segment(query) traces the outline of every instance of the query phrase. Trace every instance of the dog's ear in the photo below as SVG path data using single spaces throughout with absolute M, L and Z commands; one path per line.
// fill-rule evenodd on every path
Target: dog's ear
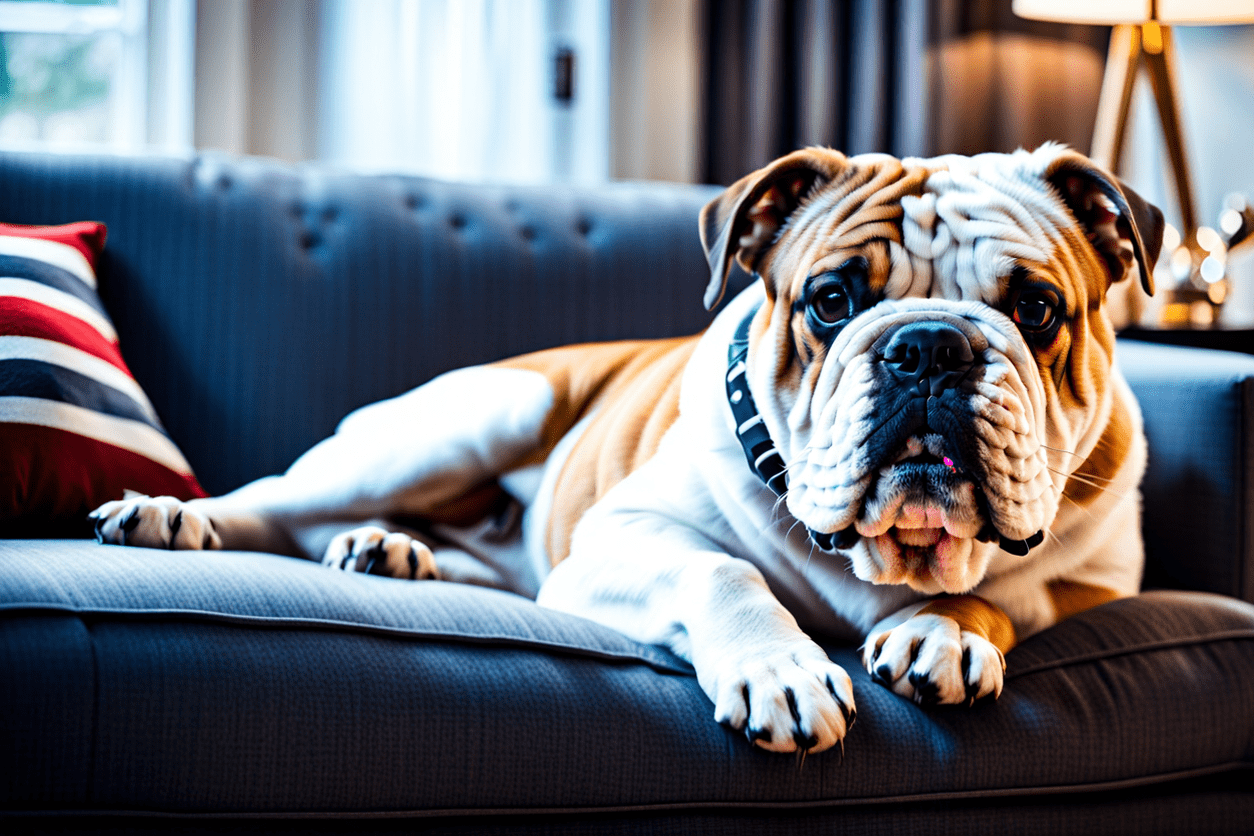
M 1062 152 L 1047 168 L 1044 176 L 1054 187 L 1085 230 L 1090 241 L 1106 265 L 1112 284 L 1125 278 L 1136 263 L 1143 290 L 1152 295 L 1154 291 L 1152 272 L 1161 248 L 1164 225 L 1163 215 L 1158 208 L 1148 203 L 1129 187 L 1082 155 L 1070 150 Z
M 711 272 L 704 300 L 707 310 L 715 307 L 722 298 L 733 259 L 749 273 L 754 273 L 762 256 L 788 218 L 817 183 L 829 181 L 846 167 L 847 159 L 843 154 L 828 149 L 810 148 L 794 152 L 741 179 L 704 207 L 700 216 L 700 234 Z

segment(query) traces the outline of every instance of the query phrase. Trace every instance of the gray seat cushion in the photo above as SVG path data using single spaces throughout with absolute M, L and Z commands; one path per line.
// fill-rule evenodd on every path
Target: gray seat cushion
M 869 681 L 850 647 L 829 650 L 853 677 L 859 715 L 843 749 L 798 761 L 752 749 L 741 736 L 711 721 L 712 708 L 682 660 L 587 621 L 544 610 L 525 599 L 496 591 L 434 582 L 415 583 L 337 573 L 303 561 L 242 553 L 167 552 L 100 546 L 84 541 L 0 541 L 0 759 L 0 808 L 11 810 L 158 811 L 182 813 L 455 815 L 499 811 L 758 809 L 945 803 L 1067 792 L 1102 792 L 1232 774 L 1254 763 L 1254 606 L 1204 593 L 1152 592 L 1084 613 L 1024 643 L 1010 654 L 1006 691 L 999 701 L 970 709 L 922 710 Z

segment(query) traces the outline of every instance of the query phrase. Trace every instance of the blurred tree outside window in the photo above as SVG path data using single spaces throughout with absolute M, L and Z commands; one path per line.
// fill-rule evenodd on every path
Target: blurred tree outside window
M 171 98 L 167 87 L 185 82 L 190 89 L 190 73 L 186 79 L 170 78 L 171 62 L 159 59 L 165 74 L 154 78 L 151 58 L 166 59 L 167 43 L 154 41 L 150 23 L 168 23 L 171 6 L 181 6 L 190 21 L 191 0 L 0 0 L 0 145 L 11 147 L 43 147 L 104 146 L 119 150 L 136 150 L 150 143 L 161 130 L 162 115 L 152 113 L 152 100 L 166 104 Z M 160 137 L 166 145 L 189 144 L 190 137 Z M 172 66 L 191 65 L 187 59 Z

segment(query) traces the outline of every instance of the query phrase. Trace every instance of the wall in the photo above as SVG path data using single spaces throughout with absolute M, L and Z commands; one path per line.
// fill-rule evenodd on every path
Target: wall
M 611 173 L 615 179 L 644 179 L 695 182 L 699 174 L 700 0 L 619 0 L 611 5 L 610 149 Z
M 320 3 L 315 0 L 204 0 L 196 4 L 194 145 L 198 148 L 211 148 L 238 154 L 255 154 L 293 160 L 317 157 L 316 137 L 318 82 Z

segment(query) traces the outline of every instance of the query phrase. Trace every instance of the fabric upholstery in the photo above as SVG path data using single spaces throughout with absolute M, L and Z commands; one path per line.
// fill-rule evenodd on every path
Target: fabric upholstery
M 1141 405 L 1149 447 L 1149 463 L 1142 485 L 1144 535 L 1147 560 L 1145 585 L 1213 591 L 1254 602 L 1254 429 L 1254 357 L 1248 355 L 1160 345 L 1124 340 L 1119 343 L 1117 359 Z
M 719 189 L 628 183 L 604 188 L 469 186 L 403 176 L 361 176 L 259 160 L 209 156 L 186 159 L 116 158 L 0 153 L 0 222 L 58 223 L 90 217 L 108 224 L 110 241 L 100 265 L 101 296 L 112 314 L 132 368 L 206 489 L 216 494 L 282 470 L 358 406 L 401 393 L 447 370 L 571 342 L 695 333 L 710 321 L 700 302 L 708 274 L 698 237 L 697 213 Z
M 445 836 L 563 835 L 609 834 L 627 836 L 829 836 L 834 833 L 868 836 L 997 836 L 1011 831 L 1016 836 L 1053 836 L 1088 832 L 1105 836 L 1181 836 L 1187 834 L 1246 834 L 1254 812 L 1254 795 L 1243 791 L 1240 783 L 1250 776 L 1210 777 L 1179 783 L 1170 790 L 1158 787 L 1127 790 L 1099 795 L 1052 794 L 1040 797 L 984 800 L 960 806 L 947 802 L 845 806 L 780 806 L 772 808 L 612 811 L 426 817 L 349 816 L 286 820 L 212 816 L 136 816 L 66 813 L 53 816 L 5 816 L 5 824 L 51 836 L 107 832 L 113 834 L 173 832 L 189 836 L 213 834 L 345 834 L 351 836 L 418 833 Z
M 9 782 L 0 807 L 293 813 L 322 811 L 462 814 L 476 810 L 694 809 L 717 804 L 766 809 L 778 804 L 827 805 L 898 804 L 1014 797 L 1037 793 L 1117 790 L 1221 773 L 1254 766 L 1254 705 L 1232 696 L 1254 678 L 1254 606 L 1228 598 L 1183 592 L 1152 592 L 1077 616 L 1010 652 L 1006 691 L 998 702 L 968 710 L 923 710 L 868 680 L 851 648 L 833 647 L 830 654 L 852 674 L 860 716 L 843 749 L 798 762 L 751 749 L 742 736 L 710 721 L 712 708 L 682 661 L 581 619 L 548 612 L 517 596 L 465 586 L 346 575 L 295 559 L 236 553 L 171 553 L 63 541 L 0 541 L 0 631 L 13 674 L 5 678 L 2 755 Z M 90 773 L 90 780 L 63 780 L 65 766 Z

